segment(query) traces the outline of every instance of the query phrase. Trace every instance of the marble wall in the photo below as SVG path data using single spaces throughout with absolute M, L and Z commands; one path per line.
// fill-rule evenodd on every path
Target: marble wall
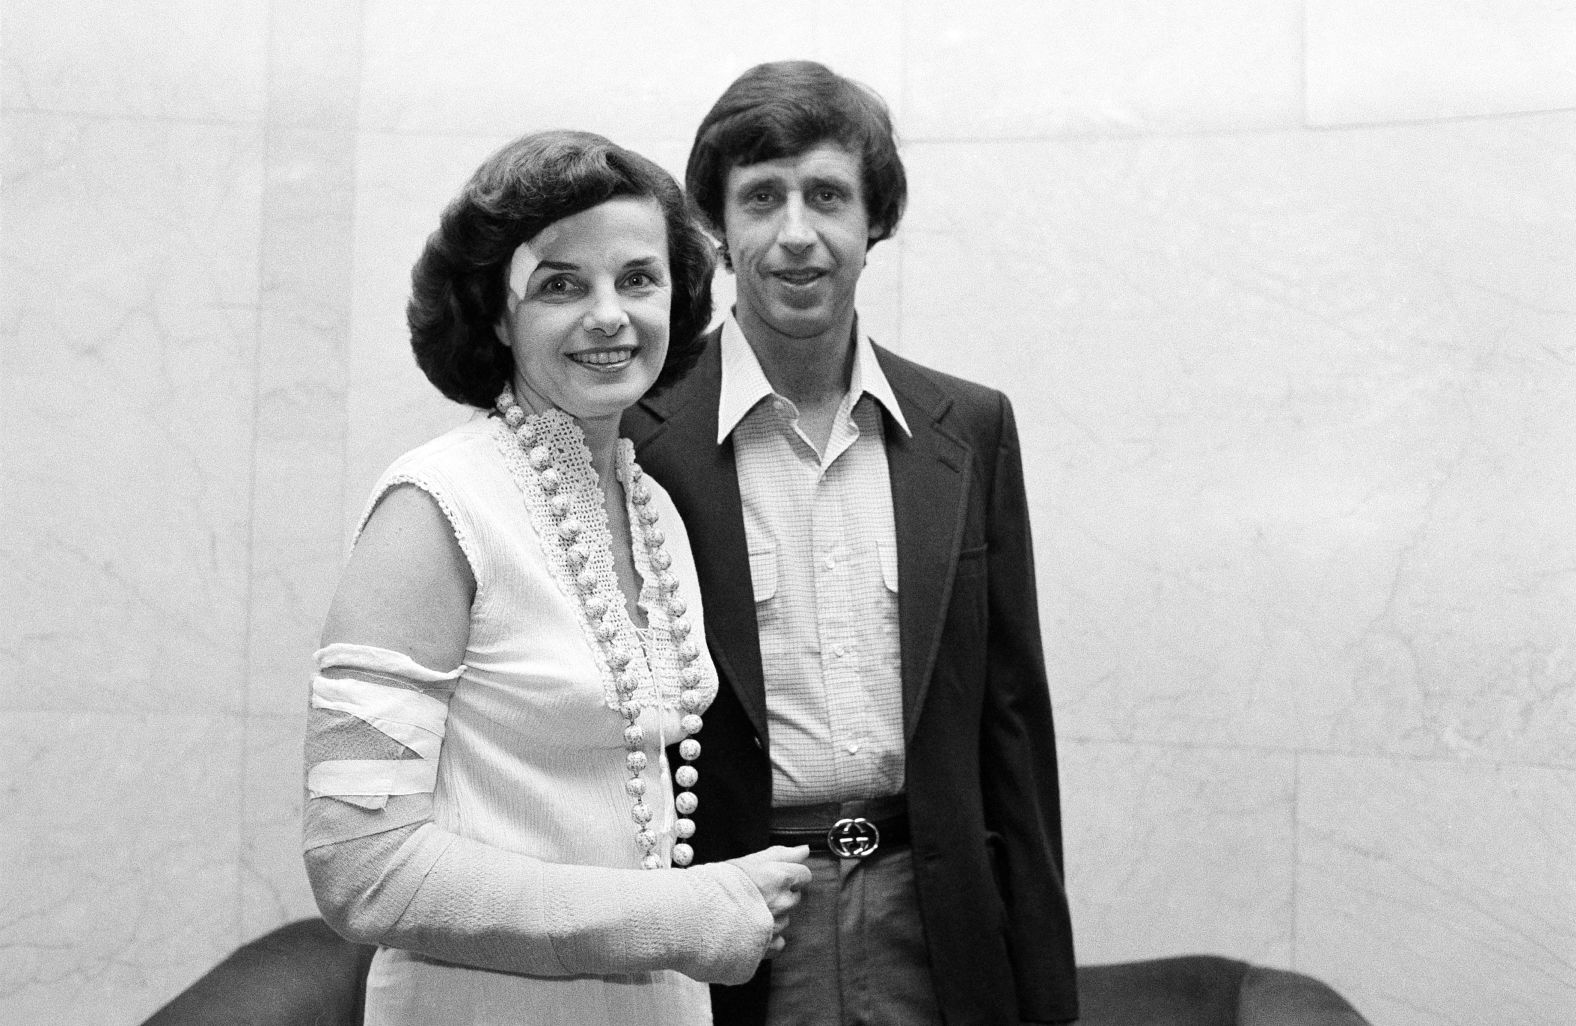
M 299 745 L 308 661 L 354 515 L 387 460 L 464 415 L 430 391 L 406 353 L 401 318 L 407 270 L 441 206 L 485 153 L 520 130 L 561 125 L 599 129 L 680 171 L 693 125 L 732 76 L 759 60 L 809 55 L 873 84 L 895 106 L 912 182 L 912 208 L 897 238 L 876 248 L 862 291 L 867 323 L 900 352 L 1006 389 L 1024 430 L 1046 638 L 1061 742 L 1069 884 L 1085 963 L 1203 950 L 1314 972 L 1388 1026 L 1496 1021 L 1555 1026 L 1576 1020 L 1576 125 L 1576 3 L 1544 3 L 1189 0 L 1171 5 L 980 0 L 966 21 L 939 0 L 814 0 L 791 13 L 695 0 L 632 14 L 629 5 L 375 0 L 10 1 L 4 9 L 0 471 L 0 715 L 10 739 L 0 758 L 0 1020 L 135 1023 L 241 941 L 313 909 L 297 856 Z

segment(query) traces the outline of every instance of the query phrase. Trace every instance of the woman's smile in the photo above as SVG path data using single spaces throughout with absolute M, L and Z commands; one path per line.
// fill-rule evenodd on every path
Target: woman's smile
M 623 369 L 631 363 L 639 351 L 638 347 L 629 346 L 592 350 L 567 354 L 568 358 L 580 365 L 603 372 Z

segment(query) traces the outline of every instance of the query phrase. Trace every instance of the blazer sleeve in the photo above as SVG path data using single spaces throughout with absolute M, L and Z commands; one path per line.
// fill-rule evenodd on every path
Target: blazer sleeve
M 1008 919 L 1008 944 L 1015 975 L 1020 1020 L 1031 1022 L 1059 1022 L 1077 1018 L 1076 975 L 1070 918 L 1064 884 L 1057 759 L 1052 710 L 1041 642 L 1029 517 L 1018 437 L 1010 401 L 1000 395 L 1000 429 L 989 493 L 987 565 L 988 599 L 987 687 L 980 734 L 983 809 Z

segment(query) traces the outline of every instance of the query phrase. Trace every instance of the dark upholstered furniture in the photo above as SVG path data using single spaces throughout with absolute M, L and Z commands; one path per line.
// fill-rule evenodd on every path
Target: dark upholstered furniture
M 1305 975 L 1214 956 L 1190 955 L 1153 960 L 1078 967 L 1081 1026 L 1367 1026 L 1367 1022 L 1348 1002 L 1324 983 Z
M 1083 1014 L 1079 1026 L 1366 1026 L 1366 1021 L 1331 988 L 1307 976 L 1217 957 L 1194 955 L 1155 960 L 1079 967 L 1078 982 Z M 343 940 L 318 919 L 291 923 L 241 947 L 145 1022 L 142 1026 L 361 1026 L 361 990 L 373 949 Z
M 362 1023 L 362 987 L 374 948 L 341 939 L 321 918 L 292 922 L 242 946 L 148 1019 L 143 1026 L 358 1026 Z

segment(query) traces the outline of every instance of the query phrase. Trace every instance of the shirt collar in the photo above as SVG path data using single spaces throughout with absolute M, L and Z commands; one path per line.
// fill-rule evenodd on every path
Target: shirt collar
M 720 342 L 722 370 L 718 417 L 718 445 L 722 444 L 742 420 L 760 401 L 776 394 L 734 316 L 730 313 L 723 325 Z M 857 333 L 849 392 L 853 400 L 846 404 L 850 410 L 861 394 L 868 394 L 884 407 L 905 434 L 912 436 L 896 397 L 875 355 L 872 342 L 863 333 Z

